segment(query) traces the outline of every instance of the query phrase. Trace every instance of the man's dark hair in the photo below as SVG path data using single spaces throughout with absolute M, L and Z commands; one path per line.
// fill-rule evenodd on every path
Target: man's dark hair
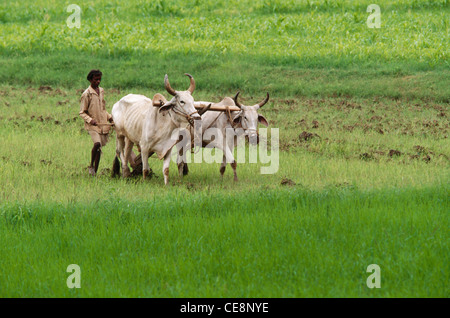
M 90 81 L 93 77 L 98 75 L 101 76 L 102 76 L 102 72 L 99 70 L 91 70 L 87 76 L 87 80 L 89 80 Z

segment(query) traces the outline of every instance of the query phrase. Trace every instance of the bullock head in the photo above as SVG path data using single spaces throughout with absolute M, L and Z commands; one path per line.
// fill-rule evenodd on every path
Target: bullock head
M 241 104 L 238 100 L 238 96 L 240 92 L 238 92 L 233 99 L 234 99 L 235 104 L 242 110 L 237 116 L 233 118 L 233 123 L 236 125 L 240 124 L 244 130 L 246 136 L 248 136 L 250 143 L 254 144 L 258 142 L 257 126 L 258 122 L 268 127 L 268 122 L 265 117 L 258 113 L 258 110 L 262 107 L 268 102 L 269 98 L 269 92 L 265 99 L 261 102 L 252 106 L 246 106 Z
M 172 110 L 177 114 L 183 117 L 193 125 L 193 120 L 200 120 L 201 118 L 194 106 L 194 100 L 192 94 L 195 89 L 195 79 L 188 73 L 184 74 L 190 78 L 190 85 L 187 91 L 176 91 L 171 87 L 168 79 L 168 75 L 166 74 L 164 79 L 165 87 L 168 93 L 172 95 L 173 97 L 169 102 L 160 107 L 159 112 L 163 114 L 169 112 L 167 111 Z

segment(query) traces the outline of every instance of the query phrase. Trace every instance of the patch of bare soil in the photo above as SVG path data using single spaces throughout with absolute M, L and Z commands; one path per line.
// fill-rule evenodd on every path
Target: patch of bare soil
M 68 99 L 65 100 L 56 102 L 58 103 L 56 104 L 59 106 L 64 105 L 68 103 L 69 103 L 70 100 Z
M 425 156 L 421 159 L 427 163 L 429 163 L 431 161 L 431 157 L 428 155 Z
M 319 122 L 317 120 L 313 120 L 315 121 L 312 121 L 312 126 L 313 124 L 312 128 L 317 129 L 315 128 L 319 128 Z
M 370 160 L 374 159 L 373 155 L 369 153 L 365 152 L 367 153 L 364 153 L 360 154 L 359 158 L 362 160 Z
M 306 132 L 308 131 L 303 131 L 299 136 L 299 140 L 302 141 L 308 141 L 316 138 L 320 139 L 320 136 L 314 133 Z
M 185 185 L 187 190 L 190 191 L 197 191 L 202 189 L 201 185 L 199 184 L 194 183 L 190 182 L 187 182 Z M 181 185 L 184 183 L 180 180 L 176 181 L 177 183 Z
M 351 125 L 343 125 L 343 129 L 347 131 L 351 132 L 353 131 L 355 127 Z
M 384 132 L 382 128 L 378 127 L 374 130 L 380 134 L 384 134 Z
M 44 165 L 51 165 L 52 163 L 52 161 L 51 160 L 41 159 L 40 162 L 41 163 Z
M 420 154 L 428 154 L 429 151 L 424 147 L 419 145 L 417 145 L 412 148 L 417 151 Z
M 281 181 L 281 185 L 286 186 L 295 186 L 296 184 L 295 182 L 288 178 L 284 177 Z
M 402 153 L 400 151 L 393 149 L 391 149 L 388 154 L 389 157 L 398 156 L 400 156 Z
M 381 121 L 382 119 L 382 117 L 377 115 L 372 116 L 369 120 L 369 121 L 373 122 L 374 121 Z
M 75 117 L 67 119 L 66 120 L 67 123 L 72 122 L 76 122 L 78 119 L 78 117 Z
M 53 90 L 51 86 L 40 86 L 39 89 L 40 92 L 42 93 L 46 92 L 51 91 Z

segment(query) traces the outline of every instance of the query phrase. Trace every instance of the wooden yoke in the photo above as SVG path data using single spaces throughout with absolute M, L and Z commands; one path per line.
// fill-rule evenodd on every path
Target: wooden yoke
M 233 111 L 240 111 L 241 109 L 237 106 L 235 104 L 233 100 L 229 97 L 225 97 L 221 102 L 217 103 L 213 103 L 204 101 L 200 101 L 194 102 L 194 105 L 195 109 L 200 110 L 206 107 L 210 104 L 211 104 L 210 111 L 226 111 L 228 110 L 232 112 Z M 153 106 L 158 107 L 160 107 L 166 103 L 167 103 L 167 99 L 161 94 L 157 93 L 158 94 L 155 94 L 152 100 L 153 104 Z
M 233 105 L 222 104 L 222 102 L 218 103 L 211 103 L 210 111 L 234 111 L 238 111 L 242 110 L 237 106 Z M 201 109 L 206 106 L 210 104 L 209 102 L 200 101 L 198 102 L 194 102 L 194 107 L 197 109 Z

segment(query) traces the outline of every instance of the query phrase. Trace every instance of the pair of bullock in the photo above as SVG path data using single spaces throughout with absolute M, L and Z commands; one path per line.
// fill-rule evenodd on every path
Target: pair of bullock
M 134 143 L 140 147 L 143 169 L 143 178 L 147 179 L 149 172 L 148 157 L 156 153 L 159 159 L 164 159 L 163 167 L 164 182 L 167 186 L 169 179 L 169 167 L 172 148 L 178 142 L 171 137 L 176 129 L 184 128 L 189 123 L 192 127 L 196 121 L 202 121 L 202 127 L 215 128 L 221 131 L 224 140 L 207 140 L 208 137 L 202 137 L 203 145 L 213 146 L 223 151 L 224 155 L 220 170 L 222 178 L 228 161 L 234 172 L 234 180 L 237 181 L 236 164 L 233 155 L 234 144 L 230 144 L 226 139 L 226 129 L 242 128 L 245 134 L 253 141 L 257 135 L 257 122 L 268 126 L 268 122 L 262 115 L 258 114 L 258 109 L 269 101 L 269 93 L 264 101 L 253 106 L 245 106 L 238 102 L 238 92 L 233 99 L 226 97 L 221 103 L 228 106 L 237 106 L 239 110 L 226 112 L 208 111 L 212 103 L 204 102 L 195 102 L 192 96 L 195 88 L 195 80 L 190 74 L 186 74 L 190 80 L 190 85 L 187 91 L 177 91 L 172 88 L 166 74 L 164 80 L 165 88 L 168 93 L 173 96 L 170 101 L 166 101 L 162 95 L 156 94 L 152 100 L 143 95 L 131 94 L 124 97 L 114 104 L 111 113 L 115 124 L 116 136 L 116 165 L 119 157 L 121 162 L 123 178 L 130 175 L 128 164 Z M 180 151 L 177 162 L 180 176 L 188 173 L 186 160 L 185 152 Z M 160 102 L 159 107 L 155 107 L 155 102 L 158 98 Z M 199 105 L 204 105 L 203 109 Z

